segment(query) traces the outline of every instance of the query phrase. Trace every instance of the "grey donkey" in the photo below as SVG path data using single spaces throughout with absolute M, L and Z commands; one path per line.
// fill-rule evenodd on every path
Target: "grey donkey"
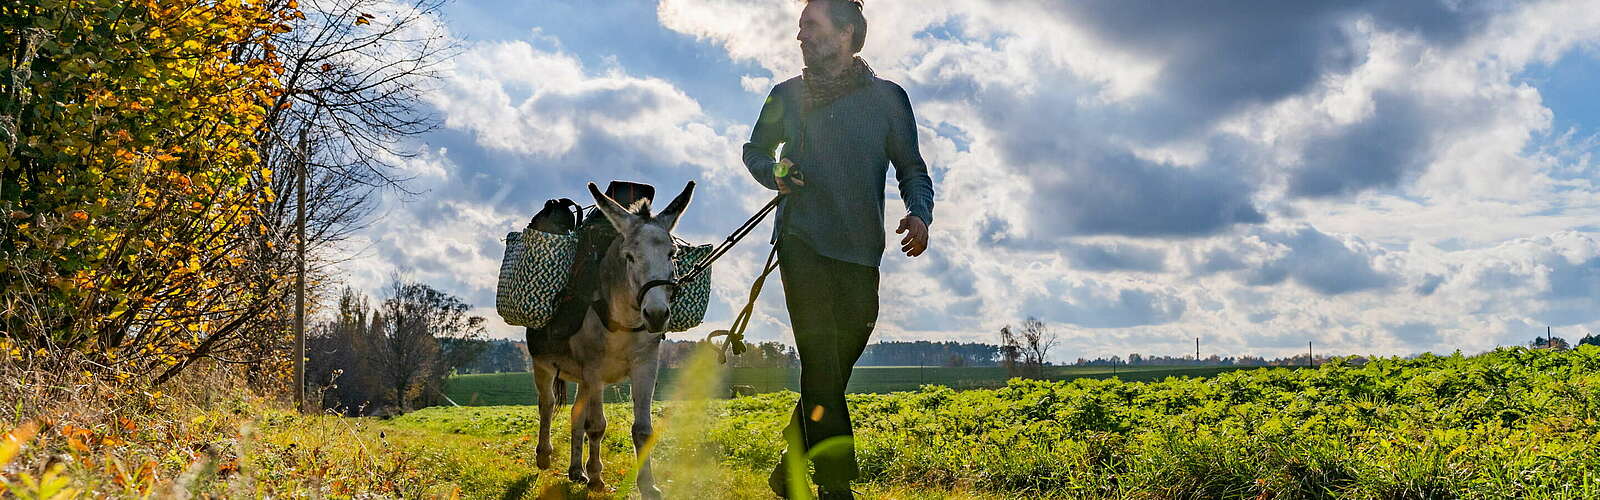
M 539 396 L 540 427 L 536 461 L 541 470 L 550 468 L 553 449 L 550 439 L 551 422 L 557 403 L 553 390 L 557 377 L 579 384 L 572 410 L 570 481 L 585 482 L 590 490 L 603 491 L 607 487 L 601 476 L 601 445 L 607 424 L 602 407 L 603 388 L 630 378 L 634 419 L 632 439 L 638 454 L 653 433 L 650 413 L 658 372 L 659 346 L 668 322 L 673 286 L 646 286 L 674 276 L 672 231 L 691 198 L 693 181 L 659 213 L 651 216 L 647 200 L 625 208 L 599 190 L 593 182 L 587 185 L 598 207 L 619 235 L 604 255 L 596 294 L 579 331 L 569 341 L 569 353 L 534 356 L 533 362 L 535 382 Z M 642 456 L 636 484 L 643 498 L 660 498 L 648 458 Z M 586 438 L 589 446 L 588 462 L 582 460 Z

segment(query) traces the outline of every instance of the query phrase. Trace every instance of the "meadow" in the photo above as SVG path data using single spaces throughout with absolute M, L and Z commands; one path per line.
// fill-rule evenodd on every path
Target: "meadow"
M 1267 369 L 1237 370 L 1206 378 L 1171 378 L 1148 382 L 1085 378 L 1063 381 L 1013 380 L 1001 388 L 960 391 L 938 386 L 887 394 L 852 394 L 851 401 L 864 477 L 872 491 L 896 491 L 888 497 L 927 495 L 1087 498 L 1600 498 L 1600 349 L 1585 345 L 1573 352 L 1507 348 L 1472 357 L 1424 355 L 1413 359 L 1378 359 L 1357 367 L 1338 360 L 1313 370 Z M 733 478 L 759 476 L 773 464 L 780 445 L 775 437 L 796 396 L 788 391 L 707 403 L 703 429 L 663 440 L 662 456 L 697 456 L 733 471 Z M 531 407 L 504 406 L 480 408 L 429 408 L 397 419 L 394 424 L 482 438 L 513 439 L 531 432 L 538 421 Z M 625 425 L 626 404 L 609 405 L 614 425 Z M 607 448 L 626 451 L 625 438 L 618 436 Z M 673 402 L 657 408 L 671 422 Z M 746 492 L 754 488 L 739 482 L 727 491 Z
M 1008 376 L 1004 367 L 937 367 L 898 366 L 894 367 L 855 367 L 847 390 L 852 393 L 884 393 L 916 390 L 925 385 L 938 385 L 958 390 L 999 388 L 1006 385 Z M 446 380 L 444 390 L 447 396 L 459 406 L 536 405 L 537 399 L 530 372 L 501 373 L 455 375 Z M 1114 377 L 1124 381 L 1156 381 L 1171 377 L 1206 377 L 1252 367 L 1202 367 L 1156 366 L 1119 367 L 1047 366 L 1042 380 L 1068 380 L 1080 378 L 1103 379 Z M 712 391 L 713 395 L 730 396 L 729 386 L 740 385 L 749 386 L 756 394 L 799 390 L 798 369 L 780 368 L 728 368 L 724 376 L 724 388 Z M 682 370 L 677 368 L 661 368 L 657 399 L 665 399 L 681 392 L 677 387 Z M 625 382 L 608 388 L 605 397 L 607 402 L 625 402 L 631 386 Z
M 850 395 L 863 477 L 858 490 L 864 498 L 1117 498 L 1144 499 L 1233 498 L 1600 498 L 1600 348 L 1582 346 L 1572 352 L 1505 348 L 1484 354 L 1380 358 L 1356 367 L 1337 359 L 1315 369 L 1257 369 L 1147 381 L 1084 377 L 1068 380 L 1011 380 L 1001 387 L 960 391 L 932 384 L 912 391 Z M 135 418 L 39 433 L 18 463 L 39 463 L 39 456 L 60 456 L 46 477 L 94 495 L 144 496 L 157 493 L 208 496 L 471 498 L 583 498 L 586 492 L 564 480 L 567 409 L 555 419 L 556 464 L 545 472 L 532 466 L 538 413 L 530 406 L 431 407 L 389 419 L 297 415 L 262 401 L 240 400 L 219 392 L 215 401 L 179 403 L 157 394 Z M 738 398 L 683 398 L 655 403 L 658 479 L 669 498 L 770 498 L 763 480 L 781 448 L 777 435 L 797 394 L 783 391 Z M 625 497 L 632 452 L 628 403 L 606 404 L 610 430 L 605 439 L 606 481 L 620 490 L 590 498 Z M 683 389 L 706 395 L 726 381 L 707 361 L 690 377 L 707 383 Z M 10 493 L 23 498 L 48 498 L 14 481 Z

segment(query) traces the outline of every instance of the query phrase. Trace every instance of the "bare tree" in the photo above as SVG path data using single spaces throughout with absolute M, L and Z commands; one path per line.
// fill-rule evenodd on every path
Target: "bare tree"
M 1041 321 L 1034 317 L 1028 317 L 1019 328 L 1015 329 L 1009 324 L 1000 329 L 1001 341 L 1000 352 L 1002 365 L 1006 367 L 1009 376 L 1021 376 L 1038 378 L 1043 376 L 1049 353 L 1057 343 L 1057 335 Z
M 1049 351 L 1054 348 L 1057 342 L 1057 334 L 1052 331 L 1041 321 L 1034 317 L 1030 317 L 1023 322 L 1020 334 L 1023 340 L 1022 351 L 1024 364 L 1034 377 L 1043 377 Z
M 264 127 L 256 132 L 256 150 L 264 168 L 251 181 L 277 196 L 259 208 L 258 224 L 247 229 L 258 238 L 247 259 L 259 275 L 293 276 L 295 265 L 296 191 L 302 164 L 305 170 L 305 240 L 310 303 L 327 294 L 324 285 L 333 283 L 331 266 L 341 262 L 339 244 L 369 224 L 379 189 L 406 191 L 402 163 L 417 154 L 405 147 L 410 138 L 432 129 L 437 121 L 420 97 L 438 80 L 440 67 L 458 48 L 437 19 L 444 0 L 414 0 L 397 3 L 380 0 L 272 0 L 297 5 L 301 14 L 290 31 L 273 34 L 272 43 L 286 70 L 279 78 L 285 88 L 275 96 Z M 236 341 L 197 351 L 157 380 L 164 380 L 190 362 L 203 357 L 243 363 L 270 373 L 281 373 L 277 366 L 257 362 L 288 350 L 292 316 L 280 312 L 291 309 L 294 288 L 285 286 L 254 293 L 259 303 L 239 325 Z M 244 60 L 257 55 L 240 54 Z
M 397 280 L 391 285 L 390 296 L 382 303 L 370 328 L 374 346 L 369 357 L 392 403 L 404 410 L 411 410 L 416 402 L 427 403 L 440 395 L 440 386 L 452 363 L 441 345 L 441 339 L 480 339 L 484 333 L 484 318 L 466 315 L 470 307 L 459 298 L 421 283 Z

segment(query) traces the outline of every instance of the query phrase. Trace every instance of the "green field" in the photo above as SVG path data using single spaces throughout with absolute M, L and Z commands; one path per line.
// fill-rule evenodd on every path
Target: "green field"
M 1082 378 L 1067 381 L 1013 380 L 1000 388 L 959 391 L 937 386 L 887 394 L 854 394 L 850 397 L 864 498 L 1112 498 L 1124 499 L 1501 498 L 1572 499 L 1600 498 L 1600 349 L 1586 346 L 1563 352 L 1508 348 L 1477 356 L 1422 356 L 1415 359 L 1375 359 L 1359 367 L 1336 361 L 1316 369 L 1238 370 L 1205 378 L 1168 378 L 1150 383 Z M 788 391 L 723 400 L 683 400 L 656 403 L 657 428 L 665 434 L 656 452 L 669 497 L 771 498 L 761 485 L 781 446 L 778 436 L 797 395 Z M 460 438 L 525 461 L 537 423 L 537 410 L 528 406 L 427 408 L 387 422 L 387 426 Z M 629 404 L 616 402 L 605 406 L 612 431 L 605 439 L 609 459 L 626 468 Z M 563 488 L 559 471 L 537 475 L 539 487 Z M 565 453 L 558 453 L 554 471 L 564 470 Z M 568 420 L 564 413 L 554 420 L 559 429 Z M 558 452 L 566 432 L 556 431 Z
M 885 393 L 916 390 L 924 385 L 938 385 L 960 390 L 1003 387 L 1008 377 L 1003 367 L 911 367 L 856 367 L 847 390 L 852 393 Z M 535 405 L 537 398 L 529 371 L 508 373 L 459 375 L 446 380 L 445 393 L 460 406 L 517 405 Z M 1169 377 L 1206 377 L 1251 367 L 1171 367 L 1163 366 L 1111 368 L 1110 367 L 1048 367 L 1046 378 L 1050 380 L 1069 380 L 1081 378 L 1103 379 L 1113 377 L 1130 382 L 1163 380 Z M 758 393 L 799 390 L 799 371 L 790 369 L 733 368 L 726 370 L 721 390 L 712 393 L 728 395 L 732 385 L 748 385 Z M 663 368 L 657 390 L 658 400 L 674 393 L 678 369 Z M 606 402 L 625 402 L 631 386 L 625 382 L 607 388 Z

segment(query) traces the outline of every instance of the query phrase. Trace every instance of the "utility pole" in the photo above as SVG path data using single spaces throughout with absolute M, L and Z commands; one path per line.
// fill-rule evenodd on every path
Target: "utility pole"
M 295 337 L 293 357 L 294 363 L 295 385 L 294 389 L 296 410 L 301 413 L 305 413 L 305 257 L 305 198 L 307 170 L 307 124 L 300 129 L 297 148 L 298 164 L 296 197 L 297 207 L 296 232 L 297 257 Z
M 1313 355 L 1312 346 L 1312 342 L 1308 340 L 1308 366 L 1315 368 L 1315 363 Z
M 1195 359 L 1198 366 L 1200 363 L 1200 339 L 1198 336 L 1195 340 L 1195 344 L 1196 348 L 1195 353 Z

